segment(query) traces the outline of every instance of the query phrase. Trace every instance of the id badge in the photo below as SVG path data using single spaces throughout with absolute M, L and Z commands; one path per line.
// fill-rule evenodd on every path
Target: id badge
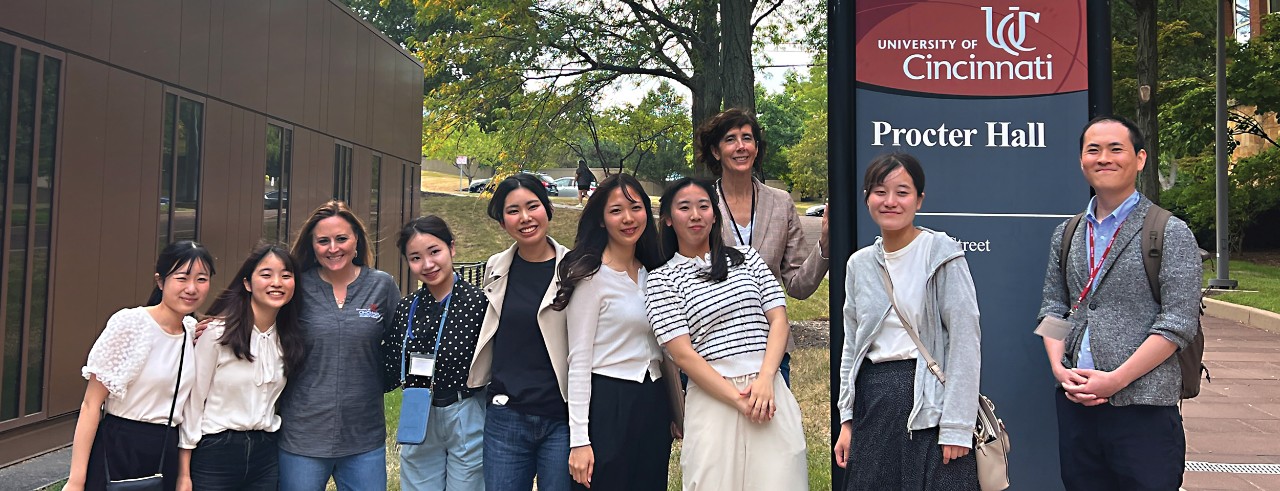
M 1043 337 L 1064 341 L 1071 331 L 1071 325 L 1070 321 L 1051 315 L 1046 315 L 1042 320 L 1035 330 L 1034 333 Z
M 410 353 L 409 373 L 413 375 L 427 377 L 432 376 L 434 372 L 435 358 L 435 354 L 430 354 Z

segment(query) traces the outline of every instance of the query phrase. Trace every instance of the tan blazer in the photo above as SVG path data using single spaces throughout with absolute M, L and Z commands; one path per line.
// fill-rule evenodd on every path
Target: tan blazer
M 812 295 L 828 272 L 829 260 L 822 257 L 820 245 L 816 243 L 810 248 L 800 224 L 800 220 L 789 194 L 784 191 L 767 186 L 753 179 L 757 194 L 756 214 L 750 246 L 760 254 L 774 276 L 783 286 L 789 296 L 803 301 Z M 729 216 L 727 203 L 721 198 L 720 211 L 725 223 L 721 228 L 724 241 L 729 245 L 738 245 L 736 231 Z
M 479 336 L 471 366 L 467 386 L 474 388 L 484 387 L 490 382 L 493 352 L 491 343 L 496 333 L 509 278 L 508 273 L 516 252 L 516 245 L 489 258 L 487 262 L 483 289 L 489 303 Z M 555 251 L 556 273 L 542 299 L 537 314 L 538 322 L 557 380 L 562 397 L 567 401 L 568 341 L 565 312 L 551 309 L 550 305 L 560 287 L 559 265 L 568 249 L 547 237 Z

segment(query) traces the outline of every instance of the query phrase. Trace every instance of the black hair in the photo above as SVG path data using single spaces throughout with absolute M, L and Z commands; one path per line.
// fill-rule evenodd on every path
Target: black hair
M 548 220 L 552 218 L 553 210 L 546 190 L 541 180 L 531 174 L 520 172 L 507 177 L 497 185 L 488 204 L 487 212 L 490 217 L 501 224 L 503 220 L 503 213 L 505 206 L 505 200 L 510 193 L 519 188 L 527 189 L 534 194 L 544 207 Z
M 319 221 L 336 216 L 342 218 L 350 224 L 357 238 L 357 250 L 352 262 L 359 266 L 372 265 L 372 260 L 366 231 L 362 222 L 344 201 L 337 200 L 330 200 L 314 210 L 301 229 L 291 248 L 291 255 L 303 271 L 310 270 L 318 264 L 313 244 L 314 238 L 314 229 Z
M 175 273 L 189 274 L 194 264 L 198 262 L 204 265 L 210 277 L 215 274 L 214 261 L 213 257 L 206 247 L 194 241 L 188 240 L 181 240 L 169 244 L 160 252 L 155 267 L 155 274 L 159 276 L 158 284 L 154 288 L 145 306 L 152 306 L 161 304 L 163 295 L 159 285 L 163 283 L 167 277 Z
M 671 218 L 671 209 L 676 194 L 685 187 L 696 186 L 705 191 L 710 200 L 710 206 L 714 214 L 714 222 L 710 225 L 709 248 L 712 267 L 710 271 L 702 276 L 718 282 L 727 278 L 729 267 L 741 265 L 745 260 L 745 255 L 736 248 L 727 246 L 724 242 L 721 230 L 723 220 L 719 208 L 718 197 L 711 182 L 703 179 L 685 177 L 674 182 L 667 187 L 660 199 L 661 241 L 663 260 L 670 260 L 678 251 L 678 240 L 672 227 L 665 222 Z
M 717 177 L 721 176 L 723 168 L 720 160 L 716 158 L 713 152 L 726 134 L 732 130 L 748 125 L 752 128 L 752 135 L 756 145 L 757 153 L 753 166 L 754 173 L 762 174 L 762 167 L 767 146 L 762 128 L 754 115 L 741 108 L 730 108 L 708 119 L 699 126 L 694 134 L 696 158 L 704 164 L 711 173 Z
M 407 223 L 401 230 L 396 242 L 397 247 L 402 256 L 406 256 L 407 243 L 417 235 L 425 234 L 434 236 L 452 248 L 454 242 L 454 237 L 446 222 L 435 214 L 416 218 Z
M 910 154 L 898 152 L 878 156 L 869 163 L 864 175 L 863 183 L 864 203 L 869 199 L 870 191 L 877 186 L 882 185 L 887 177 L 894 171 L 900 168 L 904 169 L 911 178 L 916 189 L 918 196 L 923 196 L 925 188 L 925 174 L 918 160 Z
M 252 308 L 252 294 L 245 283 L 251 283 L 260 263 L 268 256 L 274 256 L 280 259 L 286 271 L 293 274 L 295 281 L 294 298 L 279 309 L 276 315 L 276 332 L 280 340 L 286 380 L 297 369 L 303 358 L 304 347 L 297 312 L 297 295 L 301 295 L 297 284 L 298 266 L 282 243 L 262 243 L 252 250 L 226 288 L 221 292 L 208 311 L 212 315 L 223 318 L 225 329 L 218 342 L 230 348 L 236 358 L 252 362 L 254 358 L 250 351 L 250 343 L 254 328 L 255 318 Z
M 1101 115 L 1092 119 L 1082 128 L 1080 136 L 1080 147 L 1083 152 L 1085 134 L 1091 127 L 1097 124 L 1107 122 L 1113 122 L 1121 124 L 1128 130 L 1130 140 L 1134 153 L 1145 150 L 1145 139 L 1141 130 L 1134 122 L 1122 116 L 1114 115 Z
M 604 226 L 605 208 L 614 189 L 621 189 L 624 197 L 632 203 L 642 203 L 645 211 L 645 227 L 636 244 L 635 256 L 647 270 L 658 269 L 665 261 L 659 249 L 656 228 L 653 219 L 650 199 L 637 179 L 629 174 L 622 173 L 613 175 L 600 182 L 595 192 L 588 200 L 582 212 L 573 249 L 565 255 L 559 266 L 560 287 L 551 305 L 554 310 L 563 310 L 568 304 L 578 283 L 596 273 L 601 268 L 603 253 L 610 238 Z

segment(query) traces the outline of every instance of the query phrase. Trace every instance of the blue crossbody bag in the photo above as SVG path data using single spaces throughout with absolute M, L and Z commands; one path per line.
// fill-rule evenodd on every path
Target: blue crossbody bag
M 432 392 L 435 380 L 435 373 L 433 364 L 430 386 L 426 388 L 404 388 L 399 421 L 396 437 L 398 443 L 404 444 L 421 445 L 425 440 L 429 415 L 432 404 Z M 406 372 L 407 345 L 413 338 L 413 326 L 419 297 L 414 298 L 411 304 L 405 338 L 402 343 L 400 381 L 403 386 L 407 381 Z M 432 354 L 437 356 L 446 320 L 452 295 L 445 297 L 442 313 Z

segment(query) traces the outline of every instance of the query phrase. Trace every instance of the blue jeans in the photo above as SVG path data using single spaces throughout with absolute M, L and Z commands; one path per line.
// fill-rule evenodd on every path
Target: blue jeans
M 387 487 L 385 447 L 379 447 L 368 452 L 342 457 L 330 458 L 310 457 L 291 453 L 282 449 L 279 452 L 279 482 L 281 491 L 323 491 L 332 475 L 339 491 L 384 491 Z
M 484 433 L 484 478 L 487 491 L 530 491 L 536 474 L 539 491 L 569 491 L 571 480 L 568 467 L 569 445 L 569 428 L 566 420 L 523 414 L 507 407 L 494 404 L 487 407 Z
M 278 451 L 275 434 L 263 431 L 227 431 L 203 436 L 191 455 L 190 468 L 191 481 L 194 489 L 235 491 L 244 490 L 275 491 L 278 484 Z
M 478 394 L 445 407 L 431 407 L 427 427 L 426 439 L 421 445 L 401 444 L 400 449 L 400 482 L 402 490 L 433 490 L 446 489 L 450 491 L 485 491 L 482 471 L 485 412 L 485 394 Z

